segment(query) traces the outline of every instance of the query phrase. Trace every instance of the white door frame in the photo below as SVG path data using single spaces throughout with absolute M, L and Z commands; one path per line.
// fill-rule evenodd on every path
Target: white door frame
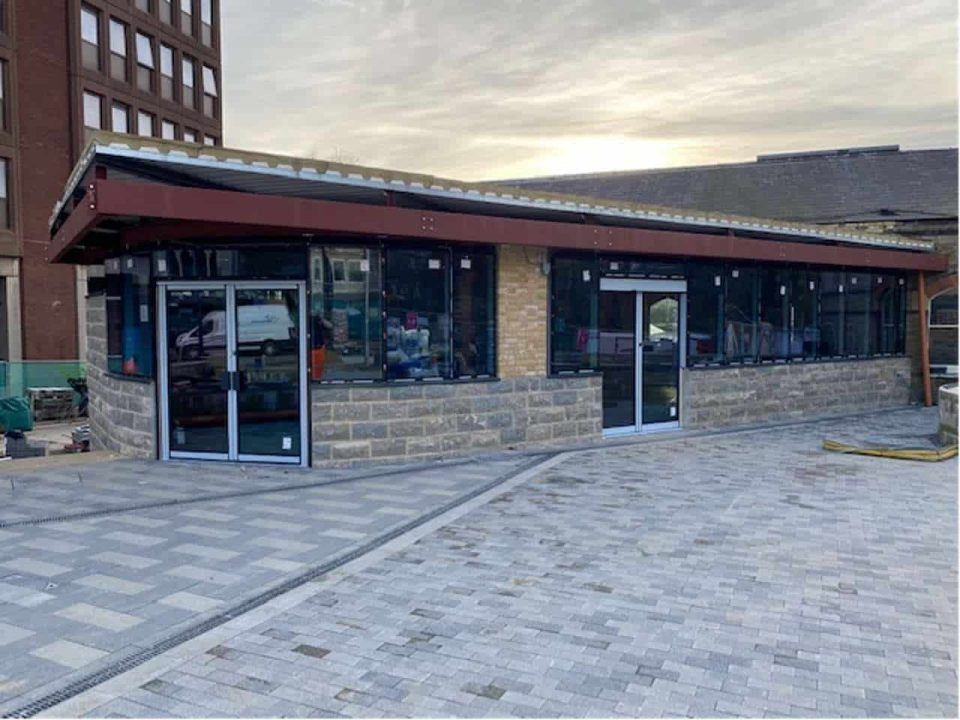
M 635 386 L 635 425 L 603 429 L 603 435 L 607 437 L 672 430 L 680 427 L 682 418 L 672 421 L 656 423 L 643 423 L 643 311 L 644 293 L 659 294 L 677 294 L 679 298 L 677 342 L 679 347 L 678 386 L 678 413 L 681 405 L 683 373 L 680 371 L 686 366 L 686 326 L 687 284 L 686 280 L 667 280 L 620 278 L 601 278 L 599 291 L 635 292 L 635 298 Z
M 162 460 L 187 459 L 295 464 L 306 467 L 309 463 L 308 400 L 309 391 L 307 374 L 306 291 L 304 281 L 205 281 L 188 281 L 158 282 L 156 303 L 157 311 L 158 399 L 160 414 L 160 456 Z M 225 294 L 226 334 L 226 371 L 232 373 L 237 372 L 236 291 L 244 289 L 294 289 L 298 290 L 299 318 L 298 336 L 299 364 L 299 407 L 300 457 L 239 454 L 239 419 L 237 388 L 227 388 L 227 419 L 228 453 L 207 453 L 170 451 L 169 383 L 166 290 L 223 290 Z

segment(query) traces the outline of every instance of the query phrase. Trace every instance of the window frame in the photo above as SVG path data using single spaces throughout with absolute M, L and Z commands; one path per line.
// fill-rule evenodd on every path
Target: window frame
M 219 117 L 219 103 L 218 76 L 217 70 L 213 67 L 205 63 L 201 64 L 201 80 L 203 100 L 203 106 L 202 110 L 204 115 L 213 118 Z M 208 88 L 208 84 L 212 84 L 212 88 Z M 212 79 L 212 83 L 207 82 Z
M 141 109 L 137 111 L 136 136 L 147 138 L 148 137 L 153 138 L 157 137 L 157 117 L 154 113 Z M 149 121 L 150 130 L 149 134 L 143 133 L 142 124 L 145 119 Z
M 129 32 L 130 28 L 128 24 L 117 18 L 110 16 L 108 20 L 108 46 L 110 61 L 110 78 L 125 83 L 129 81 L 128 62 Z M 119 39 L 115 33 L 120 33 Z
M 132 108 L 128 104 L 115 100 L 111 104 L 111 131 L 118 132 L 126 134 L 130 134 L 131 118 L 131 112 Z M 123 113 L 125 120 L 125 129 L 119 131 L 116 126 L 116 119 L 118 111 Z
M 184 106 L 191 110 L 197 110 L 196 95 L 196 82 L 197 76 L 196 72 L 197 60 L 191 56 L 185 54 L 181 54 L 181 99 Z M 189 77 L 190 82 L 187 81 Z
M 135 33 L 135 42 L 137 77 L 137 88 L 145 92 L 153 93 L 155 89 L 156 60 L 155 55 L 155 39 L 150 35 L 137 29 Z M 141 40 L 146 41 L 146 57 L 142 53 Z
M 176 78 L 177 74 L 176 49 L 160 41 L 158 51 L 159 61 L 157 71 L 160 79 L 159 83 L 160 87 L 160 95 L 162 99 L 172 102 L 177 102 L 177 83 Z M 169 51 L 170 73 L 166 74 L 164 70 L 165 51 Z
M 104 129 L 104 97 L 97 93 L 85 89 L 82 93 L 83 119 L 83 128 L 89 130 L 100 130 Z M 90 108 L 88 105 L 88 100 L 97 101 L 98 113 L 98 123 L 96 126 L 88 124 L 88 111 Z
M 0 205 L 3 209 L 2 215 L 0 215 L 0 231 L 7 232 L 12 232 L 15 228 L 15 224 L 12 187 L 13 181 L 12 164 L 14 160 L 10 157 L 0 155 Z
M 103 67 L 102 58 L 102 34 L 101 20 L 102 14 L 99 9 L 83 2 L 80 7 L 81 64 L 85 69 L 96 72 L 102 72 Z M 92 34 L 87 31 L 93 30 Z

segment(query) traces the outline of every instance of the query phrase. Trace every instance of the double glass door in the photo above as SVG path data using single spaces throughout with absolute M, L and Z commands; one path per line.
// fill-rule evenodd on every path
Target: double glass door
M 158 288 L 162 457 L 307 464 L 306 402 L 307 392 L 303 283 L 290 282 L 238 283 L 164 283 Z
M 663 290 L 684 289 L 682 285 L 665 282 L 621 280 L 604 280 L 601 286 L 599 309 L 599 366 L 603 376 L 602 386 L 603 426 L 605 434 L 618 434 L 679 427 L 680 381 L 680 368 L 682 364 L 682 327 L 684 292 Z M 645 284 L 653 289 L 637 290 Z

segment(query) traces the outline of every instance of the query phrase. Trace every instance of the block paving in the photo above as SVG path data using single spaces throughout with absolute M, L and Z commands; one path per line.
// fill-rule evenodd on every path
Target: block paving
M 957 461 L 929 464 L 823 453 L 822 438 L 927 445 L 936 427 L 935 412 L 914 410 L 762 431 L 672 439 L 580 452 L 395 554 L 343 578 L 317 580 L 307 600 L 193 657 L 91 711 L 91 715 L 136 717 L 285 716 L 379 717 L 384 716 L 644 716 L 955 717 L 957 713 Z M 230 515 L 241 511 L 233 505 L 220 509 Z M 217 569 L 235 571 L 228 561 Z

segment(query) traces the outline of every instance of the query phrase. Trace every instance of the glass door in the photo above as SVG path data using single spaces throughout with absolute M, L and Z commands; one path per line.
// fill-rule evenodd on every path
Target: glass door
M 299 462 L 302 454 L 302 397 L 306 391 L 301 372 L 303 362 L 300 287 L 248 286 L 240 285 L 235 289 L 236 353 L 237 452 L 240 460 L 262 460 L 276 462 Z
M 600 293 L 598 320 L 599 331 L 598 354 L 598 365 L 603 375 L 602 382 L 603 427 L 605 431 L 633 432 L 637 424 L 636 342 L 636 293 L 624 291 L 605 291 Z
M 187 458 L 228 459 L 230 449 L 227 388 L 228 372 L 227 288 L 198 286 L 190 289 L 168 289 L 160 306 L 165 323 L 161 322 L 161 376 L 165 386 L 166 425 L 165 429 L 169 456 Z
M 273 462 L 307 464 L 307 392 L 304 314 L 304 283 L 160 284 L 159 346 L 161 355 L 160 376 L 162 457 Z
M 679 294 L 643 292 L 641 296 L 642 311 L 640 332 L 642 337 L 641 354 L 641 414 L 643 427 L 675 426 L 679 421 L 680 343 L 680 311 L 681 299 Z

